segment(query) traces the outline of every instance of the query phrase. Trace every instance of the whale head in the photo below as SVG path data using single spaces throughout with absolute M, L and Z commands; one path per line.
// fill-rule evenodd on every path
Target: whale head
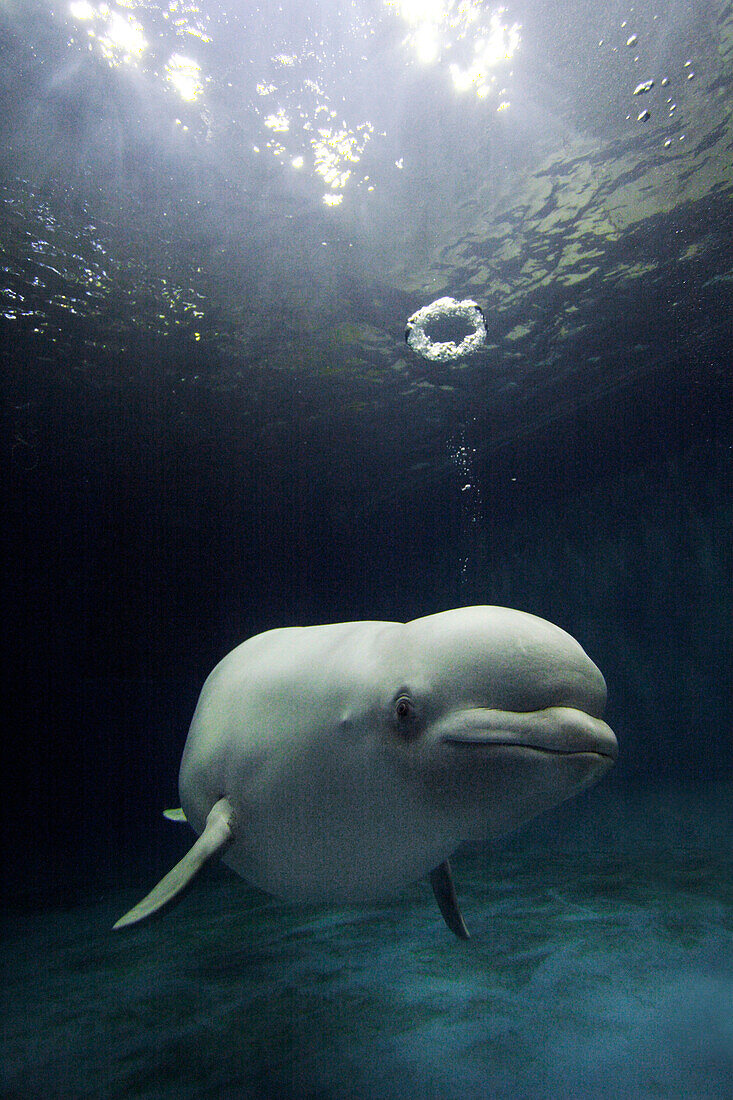
M 571 635 L 544 620 L 525 613 L 499 607 L 470 607 L 437 614 L 408 623 L 397 645 L 401 653 L 402 677 L 392 694 L 384 721 L 391 737 L 394 752 L 406 772 L 421 777 L 441 814 L 458 820 L 462 840 L 493 838 L 508 832 L 595 782 L 611 767 L 617 756 L 617 739 L 602 718 L 606 700 L 606 684 L 599 670 Z

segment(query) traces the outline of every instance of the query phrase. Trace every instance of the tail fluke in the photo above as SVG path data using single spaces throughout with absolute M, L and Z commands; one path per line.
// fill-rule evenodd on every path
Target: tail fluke
M 168 820 L 175 822 L 186 823 L 187 819 L 185 814 L 182 808 L 172 808 L 163 810 L 163 816 Z

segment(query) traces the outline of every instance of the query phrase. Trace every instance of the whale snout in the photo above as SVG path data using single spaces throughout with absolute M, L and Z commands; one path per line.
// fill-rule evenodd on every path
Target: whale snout
M 615 762 L 618 752 L 617 740 L 612 730 L 603 720 L 575 707 L 556 706 L 528 712 L 517 712 L 483 708 L 474 708 L 454 714 L 435 731 L 438 740 L 444 744 L 488 749 L 500 746 L 512 746 L 558 755 L 595 754 L 606 760 L 608 768 Z

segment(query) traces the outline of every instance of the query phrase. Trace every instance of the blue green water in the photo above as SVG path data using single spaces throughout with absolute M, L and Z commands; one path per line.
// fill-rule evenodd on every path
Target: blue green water
M 134 891 L 107 891 L 83 905 L 13 916 L 4 929 L 3 1097 L 309 1097 L 548 1098 L 564 1093 L 578 1097 L 723 1097 L 730 1082 L 733 1018 L 729 1012 L 733 950 L 733 880 L 728 859 L 733 790 L 720 785 L 679 794 L 620 796 L 566 810 L 491 853 L 459 855 L 453 869 L 472 940 L 462 944 L 446 931 L 426 882 L 364 910 L 292 908 L 258 894 L 224 871 L 207 875 L 172 913 L 124 935 L 110 933 L 111 924 L 136 897 Z
M 324 0 L 232 5 L 220 0 L 55 5 L 17 0 L 0 9 L 0 444 L 3 558 L 2 1008 L 0 1094 L 10 1100 L 206 1097 L 511 1100 L 666 1098 L 721 1100 L 733 1080 L 731 896 L 732 410 L 731 385 L 733 6 L 730 1 L 514 0 L 429 6 Z M 490 851 L 459 853 L 453 870 L 472 940 L 462 945 L 445 928 L 427 882 L 365 910 L 308 910 L 284 907 L 216 867 L 161 921 L 118 936 L 110 928 L 185 852 L 191 836 L 160 817 L 177 799 L 177 766 L 200 686 L 217 661 L 247 637 L 275 627 L 371 619 L 402 621 L 469 604 L 499 604 L 542 616 L 573 634 L 605 675 L 620 759 L 601 784 Z M 486 342 L 471 355 L 431 363 L 405 344 L 406 319 L 443 295 L 477 301 L 486 320 Z

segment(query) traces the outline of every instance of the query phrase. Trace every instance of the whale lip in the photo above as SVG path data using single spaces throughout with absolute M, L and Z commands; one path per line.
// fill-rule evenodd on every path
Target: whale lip
M 452 717 L 437 732 L 437 738 L 441 743 L 482 748 L 511 747 L 529 749 L 545 753 L 565 756 L 590 753 L 607 758 L 612 764 L 618 756 L 618 745 L 614 733 L 605 722 L 575 707 L 555 706 L 536 711 L 520 712 L 475 708 Z

